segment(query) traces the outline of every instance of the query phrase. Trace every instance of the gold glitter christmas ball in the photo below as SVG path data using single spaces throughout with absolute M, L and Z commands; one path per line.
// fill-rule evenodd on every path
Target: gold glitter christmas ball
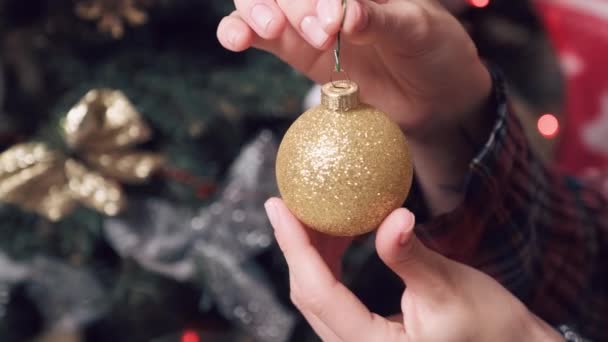
M 413 168 L 406 140 L 399 127 L 383 113 L 368 105 L 359 103 L 357 84 L 351 81 L 336 81 L 323 85 L 320 105 L 307 111 L 296 120 L 284 136 L 277 155 L 276 173 L 279 190 L 288 208 L 306 225 L 321 232 L 338 236 L 353 236 L 363 234 L 376 229 L 388 214 L 403 204 L 411 187 Z

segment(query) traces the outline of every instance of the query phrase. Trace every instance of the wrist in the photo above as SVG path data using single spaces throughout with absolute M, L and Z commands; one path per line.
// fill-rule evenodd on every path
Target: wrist
M 481 81 L 477 83 L 477 90 L 471 90 L 475 95 L 475 100 L 470 102 L 469 106 L 465 113 L 454 112 L 449 115 L 435 116 L 443 118 L 430 123 L 424 128 L 420 127 L 416 128 L 416 134 L 408 134 L 410 148 L 414 159 L 418 181 L 424 194 L 427 205 L 432 215 L 436 215 L 451 211 L 461 203 L 464 193 L 466 177 L 469 171 L 470 162 L 475 158 L 490 136 L 496 121 L 500 99 L 504 96 L 499 82 L 493 87 L 493 78 L 488 69 L 479 61 L 478 77 Z
M 504 92 L 502 83 L 496 79 L 496 75 L 493 75 L 485 64 L 479 62 L 479 71 L 478 96 L 476 101 L 472 103 L 471 107 L 458 116 L 454 124 L 467 132 L 469 141 L 475 144 L 479 147 L 483 146 L 488 139 L 496 121 L 499 103 L 504 102 Z

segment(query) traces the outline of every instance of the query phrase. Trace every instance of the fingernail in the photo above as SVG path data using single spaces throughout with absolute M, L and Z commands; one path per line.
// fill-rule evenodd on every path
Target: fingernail
M 276 205 L 271 201 L 273 200 L 267 200 L 264 205 L 267 215 L 270 221 L 273 226 L 278 226 L 279 222 L 279 218 L 278 211 Z
M 273 13 L 271 9 L 267 5 L 263 4 L 258 4 L 253 7 L 251 11 L 251 18 L 259 28 L 265 32 L 268 28 L 273 19 Z
M 403 246 L 404 245 L 406 245 L 410 238 L 413 230 L 414 222 L 415 218 L 413 214 L 412 213 L 408 211 L 406 215 L 402 233 L 401 231 L 399 237 L 399 244 Z
M 399 244 L 402 246 L 406 245 L 406 244 L 409 239 L 409 233 L 405 231 L 404 231 L 400 233 L 399 238 Z
M 227 38 L 228 43 L 233 46 L 235 46 L 239 35 L 238 31 L 233 29 L 228 31 L 226 36 Z
M 319 0 L 317 6 L 317 15 L 322 25 L 327 26 L 332 24 L 337 21 L 340 15 L 339 8 L 337 0 Z
M 301 29 L 308 39 L 314 46 L 319 47 L 323 46 L 327 40 L 329 36 L 322 28 L 320 22 L 317 18 L 312 16 L 308 16 L 303 19 L 301 23 Z
M 366 10 L 359 4 L 358 6 L 354 6 L 353 10 L 359 11 L 358 12 L 359 20 L 354 28 L 353 32 L 359 32 L 363 31 L 368 28 L 369 22 L 369 14 L 367 10 Z

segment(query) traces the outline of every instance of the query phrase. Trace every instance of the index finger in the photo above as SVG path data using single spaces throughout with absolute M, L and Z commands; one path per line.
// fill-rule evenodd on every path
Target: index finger
M 292 299 L 300 310 L 312 313 L 340 338 L 346 341 L 370 341 L 380 336 L 395 335 L 399 332 L 397 326 L 370 312 L 356 296 L 334 277 L 329 268 L 311 242 L 310 238 L 302 224 L 294 217 L 281 200 L 277 199 L 270 199 L 265 206 L 274 229 L 277 240 L 285 256 L 289 269 L 292 281 L 291 287 Z M 391 331 L 386 330 L 392 327 Z

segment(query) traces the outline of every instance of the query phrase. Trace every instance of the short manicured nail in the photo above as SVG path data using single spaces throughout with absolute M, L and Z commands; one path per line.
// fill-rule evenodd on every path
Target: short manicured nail
M 354 28 L 354 32 L 360 32 L 365 30 L 369 25 L 369 15 L 368 11 L 363 8 L 359 3 L 356 7 L 356 10 L 359 11 L 359 20 L 355 26 Z
M 270 25 L 273 19 L 273 13 L 271 9 L 267 5 L 263 4 L 258 4 L 253 7 L 251 11 L 251 17 L 260 30 L 266 31 Z
M 319 0 L 317 6 L 317 15 L 319 19 L 321 24 L 325 27 L 332 24 L 338 20 L 340 16 L 340 8 L 338 0 Z
M 227 42 L 232 46 L 236 46 L 236 42 L 239 36 L 239 32 L 237 30 L 231 29 L 230 31 L 229 29 L 226 35 Z
M 410 238 L 413 233 L 412 230 L 414 222 L 415 219 L 413 214 L 412 213 L 408 211 L 406 215 L 404 224 L 402 230 L 399 235 L 399 244 L 403 246 L 404 245 L 406 245 Z
M 272 200 L 269 200 L 264 204 L 267 215 L 270 221 L 273 226 L 277 226 L 279 223 L 279 219 L 278 210 L 276 206 L 273 202 Z
M 322 47 L 329 37 L 327 33 L 324 31 L 318 18 L 312 16 L 308 16 L 303 19 L 301 23 L 301 29 L 308 39 L 315 47 Z

